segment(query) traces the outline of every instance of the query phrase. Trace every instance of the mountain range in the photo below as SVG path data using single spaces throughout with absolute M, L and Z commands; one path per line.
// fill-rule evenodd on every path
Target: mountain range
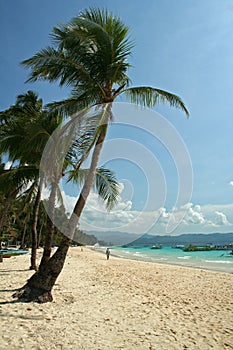
M 140 246 L 161 244 L 162 245 L 170 246 L 194 244 L 199 245 L 211 244 L 216 245 L 222 245 L 229 244 L 233 243 L 233 233 L 217 233 L 205 234 L 201 233 L 189 234 L 182 234 L 177 236 L 167 235 L 157 235 L 143 234 L 145 235 L 132 234 L 121 232 L 103 232 L 93 231 L 88 233 L 96 236 L 98 240 L 102 240 L 110 244 L 115 245 Z
M 141 236 L 140 234 L 131 234 L 122 232 L 114 231 L 109 231 L 111 232 L 105 231 L 101 232 L 95 231 L 89 231 L 88 234 L 94 235 L 98 240 L 99 241 L 103 241 L 109 244 L 110 245 L 120 245 L 127 244 L 135 240 Z
M 129 246 L 149 246 L 158 244 L 167 246 L 184 245 L 194 244 L 195 245 L 204 245 L 208 244 L 215 245 L 224 245 L 233 243 L 233 233 L 213 233 L 209 234 L 182 234 L 178 236 L 155 236 L 146 234 L 131 242 L 126 245 Z

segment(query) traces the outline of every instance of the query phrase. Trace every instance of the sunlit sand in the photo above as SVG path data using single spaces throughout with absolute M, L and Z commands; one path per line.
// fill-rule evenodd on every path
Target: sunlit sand
M 108 262 L 105 255 L 88 248 L 82 250 L 78 247 L 70 249 L 64 269 L 58 279 L 53 291 L 54 302 L 45 304 L 14 302 L 12 296 L 14 289 L 22 286 L 33 272 L 28 270 L 29 264 L 29 256 L 19 256 L 6 259 L 0 264 L 1 300 L 1 336 L 0 349 L 31 349 L 83 349 L 98 350 L 120 349 L 129 350 L 139 349 L 143 350 L 198 349 L 233 349 L 233 320 L 232 316 L 233 302 L 233 275 L 208 271 L 121 259 L 110 256 Z

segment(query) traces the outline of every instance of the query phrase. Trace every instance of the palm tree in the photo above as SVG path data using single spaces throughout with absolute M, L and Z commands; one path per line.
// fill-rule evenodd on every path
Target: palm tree
M 42 102 L 35 93 L 28 91 L 26 94 L 18 96 L 16 104 L 6 111 L 1 113 L 2 120 L 4 120 L 1 130 L 0 151 L 8 152 L 10 159 L 28 165 L 23 167 L 25 173 L 30 170 L 28 163 L 35 167 L 35 177 L 29 191 L 28 200 L 33 204 L 32 213 L 33 219 L 31 229 L 31 244 L 32 248 L 30 269 L 37 270 L 36 259 L 36 252 L 38 244 L 37 236 L 37 225 L 42 189 L 45 180 L 42 172 L 38 172 L 40 160 L 43 152 L 44 147 L 53 130 L 57 128 L 60 124 L 62 119 L 56 113 L 49 110 L 42 110 Z M 69 170 L 69 181 L 82 182 L 88 172 L 81 169 L 77 170 L 74 162 L 78 161 L 76 150 L 78 147 L 80 156 L 83 156 L 82 146 L 79 140 L 74 143 L 69 150 L 64 162 L 62 172 L 50 172 L 48 182 L 51 187 L 51 191 L 48 205 L 50 214 L 47 218 L 45 241 L 43 255 L 40 265 L 40 269 L 50 257 L 52 239 L 54 230 L 53 215 L 56 199 L 59 189 L 58 185 L 60 180 L 65 174 L 65 169 L 69 166 L 73 166 L 74 170 Z M 105 169 L 99 169 L 96 174 L 96 182 L 95 187 L 100 196 L 105 200 L 111 198 L 112 193 L 118 194 L 117 189 L 117 183 L 111 172 Z M 11 196 L 6 202 L 6 208 L 5 212 L 9 208 Z M 14 183 L 13 188 L 16 197 L 18 190 L 14 188 Z M 14 173 L 19 170 L 22 168 L 16 167 Z M 31 202 L 33 192 L 34 190 L 34 200 Z M 106 196 L 106 188 L 110 194 Z M 81 136 L 82 141 L 87 136 Z
M 30 69 L 29 82 L 40 80 L 46 80 L 52 82 L 58 82 L 61 86 L 66 85 L 72 87 L 71 96 L 67 99 L 50 105 L 62 115 L 71 115 L 84 108 L 103 104 L 100 108 L 101 114 L 100 121 L 86 150 L 88 155 L 93 148 L 89 172 L 77 201 L 69 222 L 69 230 L 72 236 L 78 223 L 94 180 L 99 157 L 107 131 L 108 123 L 111 118 L 111 105 L 120 94 L 124 94 L 128 100 L 142 106 L 152 107 L 161 102 L 167 102 L 172 106 L 179 108 L 188 116 L 188 111 L 180 97 L 169 92 L 153 87 L 144 86 L 140 87 L 130 86 L 130 80 L 127 74 L 130 66 L 127 60 L 131 53 L 133 45 L 128 36 L 128 27 L 117 17 L 107 11 L 96 8 L 90 8 L 82 12 L 68 23 L 59 25 L 53 29 L 52 37 L 54 45 L 41 50 L 32 57 L 21 63 Z M 30 300 L 44 302 L 52 300 L 51 290 L 57 278 L 63 267 L 71 238 L 64 236 L 62 243 L 56 252 L 45 265 L 43 270 L 33 275 L 24 288 L 17 296 Z M 79 167 L 86 156 L 80 160 Z
M 32 166 L 37 170 L 31 187 L 35 194 L 35 197 L 33 203 L 33 221 L 31 229 L 31 262 L 30 269 L 37 270 L 36 258 L 37 246 L 37 225 L 39 209 L 43 184 L 44 181 L 43 176 L 39 176 L 39 168 L 41 156 L 45 145 L 51 134 L 61 122 L 62 118 L 55 113 L 42 109 L 42 99 L 39 99 L 37 94 L 31 90 L 26 93 L 18 96 L 15 105 L 12 106 L 7 110 L 0 113 L 1 126 L 0 129 L 0 149 L 1 153 L 7 153 L 9 158 L 13 162 L 17 162 L 20 166 L 24 168 L 25 172 Z M 30 196 L 28 199 L 31 200 Z
M 0 220 L 0 233 L 6 220 L 9 208 L 14 199 L 19 196 L 26 190 L 28 182 L 33 180 L 38 172 L 34 167 L 26 167 L 28 168 L 22 166 L 14 167 L 5 171 L 2 164 L 0 172 L 0 192 L 4 194 L 5 198 L 4 204 L 1 215 Z

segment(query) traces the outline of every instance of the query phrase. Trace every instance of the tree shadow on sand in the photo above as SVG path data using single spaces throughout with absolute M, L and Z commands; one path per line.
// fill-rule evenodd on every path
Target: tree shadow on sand
M 45 318 L 42 316 L 30 316 L 18 315 L 14 315 L 6 313 L 5 314 L 1 313 L 0 316 L 1 317 L 13 318 L 27 320 L 42 320 Z
M 0 293 L 9 292 L 17 292 L 18 290 L 18 288 L 13 288 L 15 289 L 4 289 L 0 290 Z
M 14 269 L 16 270 L 8 269 L 3 269 L 2 268 L 1 273 L 8 272 L 22 272 L 29 271 L 29 269 Z

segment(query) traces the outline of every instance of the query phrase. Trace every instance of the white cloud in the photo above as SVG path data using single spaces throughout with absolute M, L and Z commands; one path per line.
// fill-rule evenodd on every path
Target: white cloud
M 162 207 L 163 208 L 159 208 L 158 213 L 159 217 L 158 219 L 158 223 L 162 224 L 163 225 L 167 225 L 168 222 L 170 218 L 171 214 L 172 213 L 167 212 L 166 208 Z
M 233 204 L 219 205 L 195 205 L 192 203 L 188 203 L 178 208 L 174 208 L 170 211 L 163 207 L 153 211 L 141 211 L 133 210 L 133 204 L 131 200 L 124 199 L 120 196 L 123 195 L 124 186 L 122 183 L 118 205 L 110 212 L 107 212 L 103 201 L 101 201 L 96 193 L 90 193 L 87 203 L 81 217 L 80 224 L 81 229 L 90 231 L 91 230 L 102 231 L 109 230 L 143 234 L 147 232 L 154 234 L 167 234 L 167 228 L 170 222 L 174 222 L 180 225 L 174 231 L 170 234 L 193 233 L 203 233 L 214 232 L 218 227 L 218 232 L 228 232 L 233 229 Z M 66 194 L 62 191 L 63 201 L 67 212 L 71 213 L 78 198 Z M 42 196 L 48 198 L 48 192 L 44 191 Z
M 231 181 L 230 180 L 229 185 L 233 186 L 233 181 Z
M 200 206 L 195 206 L 187 209 L 187 212 L 184 219 L 184 223 L 189 224 L 205 224 L 206 220 L 201 210 Z
M 231 225 L 227 218 L 227 217 L 224 213 L 217 211 L 215 213 L 215 225 L 218 226 L 227 226 Z

